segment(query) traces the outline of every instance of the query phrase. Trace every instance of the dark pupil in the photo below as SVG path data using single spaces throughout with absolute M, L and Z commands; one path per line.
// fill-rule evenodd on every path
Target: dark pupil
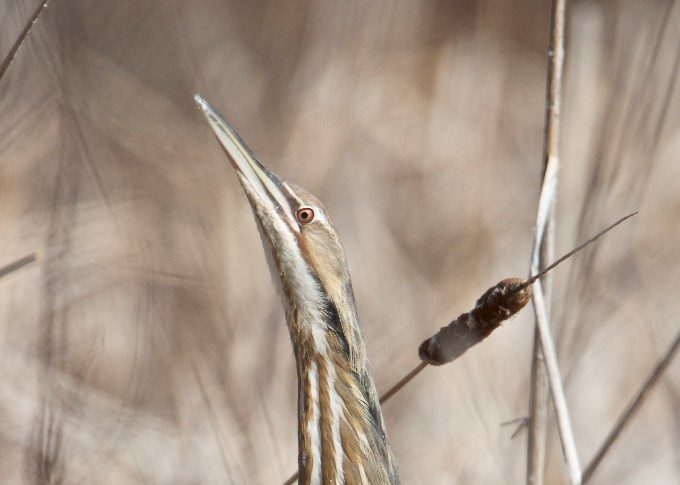
M 309 217 L 308 211 L 302 211 L 301 213 L 301 217 L 304 221 L 305 220 Z

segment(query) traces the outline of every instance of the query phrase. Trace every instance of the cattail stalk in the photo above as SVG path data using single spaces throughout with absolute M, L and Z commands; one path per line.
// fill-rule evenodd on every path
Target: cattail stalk
M 643 404 L 651 390 L 655 387 L 666 370 L 667 370 L 680 348 L 680 332 L 678 332 L 669 348 L 657 363 L 652 371 L 641 386 L 639 390 L 623 412 L 590 462 L 584 470 L 582 482 L 585 484 L 592 478 L 596 470 L 616 440 Z
M 33 13 L 12 46 L 0 65 L 0 80 L 1 80 L 12 62 L 17 52 L 21 46 L 40 15 L 46 7 L 49 0 L 42 0 Z
M 37 256 L 35 253 L 23 257 L 8 264 L 0 268 L 0 278 L 1 278 L 29 264 L 37 260 Z
M 536 325 L 531 373 L 527 460 L 527 484 L 543 484 L 547 421 L 547 397 L 549 387 L 556 413 L 559 434 L 570 482 L 577 485 L 581 480 L 581 472 L 555 351 L 550 333 L 549 314 L 550 299 L 549 280 L 535 282 L 533 303 Z M 539 273 L 551 255 L 554 247 L 554 218 L 559 162 L 559 142 L 562 80 L 564 67 L 564 40 L 566 0 L 554 0 L 551 8 L 546 103 L 546 113 L 544 143 L 544 176 L 539 203 L 534 244 L 531 261 L 531 274 Z M 545 282 L 546 293 L 542 290 Z

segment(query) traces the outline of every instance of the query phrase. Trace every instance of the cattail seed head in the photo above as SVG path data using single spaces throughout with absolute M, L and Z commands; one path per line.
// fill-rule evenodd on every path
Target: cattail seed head
M 524 280 L 517 278 L 509 278 L 501 281 L 486 291 L 477 301 L 475 307 L 471 312 L 463 314 L 446 326 L 441 328 L 439 332 L 422 343 L 419 348 L 419 355 L 422 360 L 432 365 L 443 365 L 459 357 L 469 348 L 484 339 L 504 321 L 514 315 L 524 307 L 531 297 L 531 286 L 523 286 Z

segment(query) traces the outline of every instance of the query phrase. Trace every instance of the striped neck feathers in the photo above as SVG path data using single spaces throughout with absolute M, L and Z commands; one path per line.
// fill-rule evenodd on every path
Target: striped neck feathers
M 299 426 L 299 459 L 300 483 L 310 484 L 323 483 L 367 483 L 376 484 L 399 483 L 382 416 L 374 383 L 371 377 L 361 334 L 354 335 L 351 341 L 345 335 L 344 328 L 358 329 L 353 304 L 348 315 L 354 322 L 343 324 L 343 316 L 336 305 L 320 292 L 323 308 L 321 312 L 299 307 L 289 313 L 289 326 L 293 340 L 297 366 L 299 390 L 298 412 Z M 351 285 L 348 290 L 351 299 Z

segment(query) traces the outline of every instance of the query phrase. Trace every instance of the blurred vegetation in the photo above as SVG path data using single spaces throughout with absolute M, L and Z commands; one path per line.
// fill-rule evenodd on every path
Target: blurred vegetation
M 319 196 L 333 215 L 345 245 L 371 362 L 379 390 L 385 390 L 417 362 L 417 343 L 470 306 L 483 290 L 504 277 L 526 275 L 540 180 L 549 2 L 461 1 L 329 2 L 221 1 L 51 1 L 0 84 L 0 266 L 35 251 L 41 260 L 0 280 L 0 475 L 5 483 L 279 483 L 297 467 L 296 375 L 283 313 L 271 285 L 249 206 L 191 96 L 199 91 L 226 115 L 268 167 Z M 673 1 L 581 0 L 568 3 L 567 54 L 557 238 L 558 255 L 626 212 L 639 209 L 639 217 L 556 271 L 554 278 L 554 324 L 581 461 L 586 464 L 678 326 L 680 170 L 678 76 L 680 9 Z M 526 436 L 500 423 L 527 415 L 532 319 L 527 311 L 453 365 L 426 371 L 382 409 L 404 483 L 524 483 Z M 680 368 L 677 361 L 600 468 L 595 483 L 677 483 L 680 478 Z M 0 8 L 0 57 L 5 55 L 37 5 L 27 0 L 4 0 Z M 547 483 L 562 483 L 563 467 L 556 436 L 551 435 Z

